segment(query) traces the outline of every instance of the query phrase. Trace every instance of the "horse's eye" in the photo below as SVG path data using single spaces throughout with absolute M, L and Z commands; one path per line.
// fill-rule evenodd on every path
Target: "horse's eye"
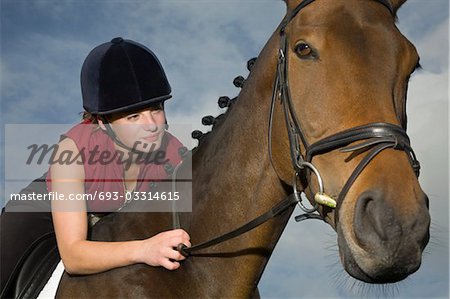
M 295 50 L 297 54 L 301 58 L 315 58 L 316 56 L 314 51 L 309 44 L 308 44 L 304 42 L 301 42 L 295 46 Z

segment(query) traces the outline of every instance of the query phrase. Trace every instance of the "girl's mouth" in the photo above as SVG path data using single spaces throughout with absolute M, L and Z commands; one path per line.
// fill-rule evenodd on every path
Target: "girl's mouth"
M 154 134 L 141 138 L 148 142 L 156 142 L 159 138 L 160 134 L 158 133 L 159 134 Z

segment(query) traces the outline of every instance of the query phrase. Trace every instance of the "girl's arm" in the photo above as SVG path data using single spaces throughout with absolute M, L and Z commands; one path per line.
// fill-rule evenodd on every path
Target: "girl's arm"
M 52 201 L 52 215 L 59 251 L 67 273 L 75 274 L 92 274 L 123 266 L 139 263 L 143 263 L 153 266 L 162 266 L 170 270 L 177 269 L 180 265 L 178 261 L 185 259 L 179 252 L 172 249 L 181 243 L 190 246 L 189 237 L 185 231 L 180 229 L 163 232 L 148 239 L 123 242 L 100 242 L 87 240 L 88 224 L 85 201 Z M 55 163 L 51 166 L 52 186 L 52 191 L 63 194 L 68 198 L 70 194 L 83 194 L 85 174 L 83 164 L 73 162 L 68 165 Z M 65 151 L 69 151 L 76 157 L 79 152 L 72 138 L 66 138 L 60 142 L 56 159 Z

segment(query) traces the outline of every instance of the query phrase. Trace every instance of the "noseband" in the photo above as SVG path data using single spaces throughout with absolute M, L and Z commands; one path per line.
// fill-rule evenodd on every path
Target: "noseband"
M 298 5 L 280 26 L 280 45 L 276 77 L 273 92 L 269 120 L 269 152 L 270 158 L 273 164 L 271 147 L 273 116 L 275 102 L 279 99 L 283 108 L 284 116 L 288 134 L 291 162 L 294 172 L 294 180 L 293 184 L 294 194 L 298 199 L 300 207 L 308 214 L 318 209 L 318 202 L 332 208 L 336 207 L 336 201 L 324 193 L 323 182 L 319 171 L 312 163 L 313 156 L 324 154 L 334 150 L 342 152 L 368 151 L 367 155 L 361 160 L 344 185 L 337 199 L 337 204 L 341 204 L 353 183 L 374 157 L 384 150 L 390 148 L 405 151 L 416 175 L 419 176 L 420 165 L 410 145 L 410 141 L 405 130 L 406 124 L 402 124 L 403 127 L 387 123 L 372 123 L 348 129 L 322 139 L 312 144 L 309 144 L 302 130 L 290 95 L 288 69 L 288 41 L 286 28 L 292 19 L 305 7 L 316 0 L 305 0 Z M 316 175 L 320 190 L 315 195 L 315 207 L 307 208 L 302 204 L 300 195 L 297 190 L 297 181 L 299 176 L 304 173 L 307 168 Z M 390 3 L 386 0 L 375 0 L 388 8 L 393 16 L 394 11 Z M 301 149 L 301 144 L 304 149 L 304 155 Z

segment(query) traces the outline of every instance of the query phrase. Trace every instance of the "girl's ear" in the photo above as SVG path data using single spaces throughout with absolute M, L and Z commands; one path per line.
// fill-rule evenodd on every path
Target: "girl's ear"
M 104 122 L 102 117 L 97 117 L 98 124 L 100 128 L 104 131 L 106 131 L 105 123 Z

